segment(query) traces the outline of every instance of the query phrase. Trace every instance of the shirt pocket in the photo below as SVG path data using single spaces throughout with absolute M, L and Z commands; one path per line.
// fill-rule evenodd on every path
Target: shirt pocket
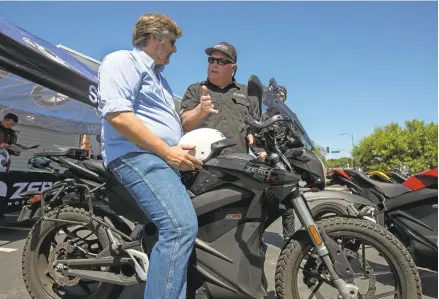
M 232 101 L 233 107 L 229 107 L 231 108 L 231 113 L 232 117 L 235 121 L 235 125 L 237 126 L 238 130 L 238 132 L 243 132 L 246 127 L 245 122 L 244 124 L 245 119 L 250 113 L 250 103 L 248 99 L 247 98 L 237 97 L 231 97 Z

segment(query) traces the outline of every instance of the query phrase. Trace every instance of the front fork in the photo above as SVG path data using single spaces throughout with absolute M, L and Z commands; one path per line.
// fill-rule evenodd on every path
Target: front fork
M 325 235 L 324 231 L 320 232 L 313 218 L 306 200 L 302 195 L 297 187 L 297 189 L 293 191 L 294 194 L 290 197 L 291 203 L 302 224 L 307 231 L 313 243 L 318 255 L 324 262 L 328 270 L 333 282 L 340 294 L 339 298 L 348 299 L 357 298 L 358 291 L 358 287 L 353 284 L 349 284 L 342 278 L 350 278 L 354 276 L 350 265 L 340 247 L 337 243 Z

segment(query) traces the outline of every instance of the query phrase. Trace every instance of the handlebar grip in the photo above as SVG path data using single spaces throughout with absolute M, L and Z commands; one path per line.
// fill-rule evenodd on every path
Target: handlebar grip
M 247 115 L 244 121 L 244 123 L 248 125 L 252 128 L 257 130 L 261 130 L 263 127 L 263 123 L 259 122 L 260 121 L 254 120 L 251 116 Z
M 280 115 L 275 115 L 270 118 L 261 123 L 261 122 L 254 120 L 251 116 L 247 116 L 244 121 L 249 126 L 257 131 L 259 131 L 269 126 L 278 121 L 287 121 L 291 118 Z

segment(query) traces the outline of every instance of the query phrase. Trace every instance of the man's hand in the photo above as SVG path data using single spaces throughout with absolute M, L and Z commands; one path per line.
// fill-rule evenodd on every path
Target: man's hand
M 207 113 L 218 113 L 218 110 L 212 109 L 214 108 L 214 104 L 213 106 L 210 95 L 208 94 L 208 90 L 206 86 L 203 85 L 201 88 L 202 88 L 202 95 L 200 98 L 200 105 L 202 112 Z
M 263 152 L 258 153 L 258 157 L 257 157 L 259 161 L 265 161 L 266 157 L 267 157 L 267 153 L 265 151 Z
M 2 149 L 6 149 L 9 148 L 9 145 L 5 143 L 1 143 L 3 144 L 0 144 L 0 148 Z
M 248 144 L 251 148 L 254 144 L 254 137 L 250 132 L 247 136 Z
M 202 168 L 202 162 L 198 159 L 188 153 L 187 154 L 187 150 L 195 149 L 195 146 L 185 145 L 171 147 L 167 149 L 164 155 L 164 160 L 172 167 L 178 169 L 182 171 L 194 171 Z

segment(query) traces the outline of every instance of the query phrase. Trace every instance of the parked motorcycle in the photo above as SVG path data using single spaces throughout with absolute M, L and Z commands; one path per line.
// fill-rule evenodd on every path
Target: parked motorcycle
M 368 176 L 373 179 L 379 181 L 389 183 L 395 183 L 397 182 L 392 179 L 391 175 L 389 176 L 386 172 L 380 171 L 371 171 L 367 173 Z
M 381 297 L 421 298 L 421 287 L 419 275 L 408 252 L 396 238 L 381 226 L 362 219 L 336 218 L 314 222 L 306 199 L 326 199 L 331 191 L 301 193 L 298 183 L 302 179 L 312 186 L 325 180 L 324 166 L 314 153 L 305 147 L 310 140 L 294 113 L 279 99 L 280 92 L 274 78 L 265 89 L 254 75 L 248 82 L 248 96 L 255 96 L 266 105 L 278 109 L 282 113 L 262 122 L 247 117 L 246 122 L 264 146 L 270 158 L 268 164 L 259 161 L 252 156 L 244 154 L 221 154 L 223 150 L 233 145 L 230 139 L 222 139 L 212 144 L 210 154 L 203 162 L 203 170 L 196 173 L 183 173 L 182 177 L 198 217 L 199 229 L 188 271 L 188 298 L 205 299 L 263 298 L 267 295 L 264 265 L 266 249 L 262 237 L 266 227 L 281 216 L 278 208 L 280 202 L 290 201 L 303 225 L 283 247 L 276 265 L 275 289 L 279 298 L 300 298 L 298 283 L 302 280 L 316 295 L 323 284 L 332 286 L 336 291 L 336 297 L 344 299 Z M 42 216 L 27 237 L 23 252 L 22 266 L 25 285 L 32 298 L 106 298 L 117 295 L 121 286 L 133 285 L 146 281 L 150 254 L 158 236 L 156 226 L 142 213 L 134 199 L 104 168 L 102 161 L 88 159 L 86 150 L 71 149 L 64 152 L 42 152 L 35 155 L 49 158 L 69 169 L 64 172 L 64 181 L 38 195 L 26 194 L 39 203 Z M 388 262 L 390 271 L 394 275 L 395 291 L 378 294 L 374 286 L 367 288 L 367 294 L 361 294 L 353 279 L 363 278 L 372 284 L 384 271 L 373 271 L 366 259 L 366 248 L 375 247 Z M 79 196 L 76 202 L 65 205 L 61 196 L 66 192 L 78 192 Z M 367 200 L 356 195 L 345 194 L 346 200 L 356 204 L 370 204 Z M 354 253 L 349 244 L 360 244 Z M 133 228 L 124 218 L 136 223 Z M 286 128 L 278 135 L 280 124 Z M 33 216 L 23 209 L 26 218 Z M 199 180 L 201 173 L 208 179 Z M 302 271 L 304 278 L 298 279 Z M 73 289 L 80 294 L 73 295 Z
M 333 204 L 324 203 L 313 208 L 312 212 L 314 219 L 320 219 L 326 214 L 339 216 L 350 215 L 368 219 L 386 227 L 390 231 L 406 246 L 418 266 L 437 270 L 438 252 L 437 240 L 438 236 L 438 210 L 437 169 L 420 173 L 410 178 L 402 184 L 395 184 L 380 182 L 372 179 L 359 171 L 351 170 L 342 170 L 336 169 L 333 174 L 332 183 L 347 186 L 352 192 L 369 200 L 372 206 L 359 204 L 350 205 L 348 209 L 335 210 Z
M 383 182 L 390 183 L 394 183 L 401 184 L 408 179 L 410 174 L 410 170 L 409 167 L 404 165 L 405 166 L 402 166 L 394 167 L 392 171 L 370 171 L 367 175 L 373 179 Z

